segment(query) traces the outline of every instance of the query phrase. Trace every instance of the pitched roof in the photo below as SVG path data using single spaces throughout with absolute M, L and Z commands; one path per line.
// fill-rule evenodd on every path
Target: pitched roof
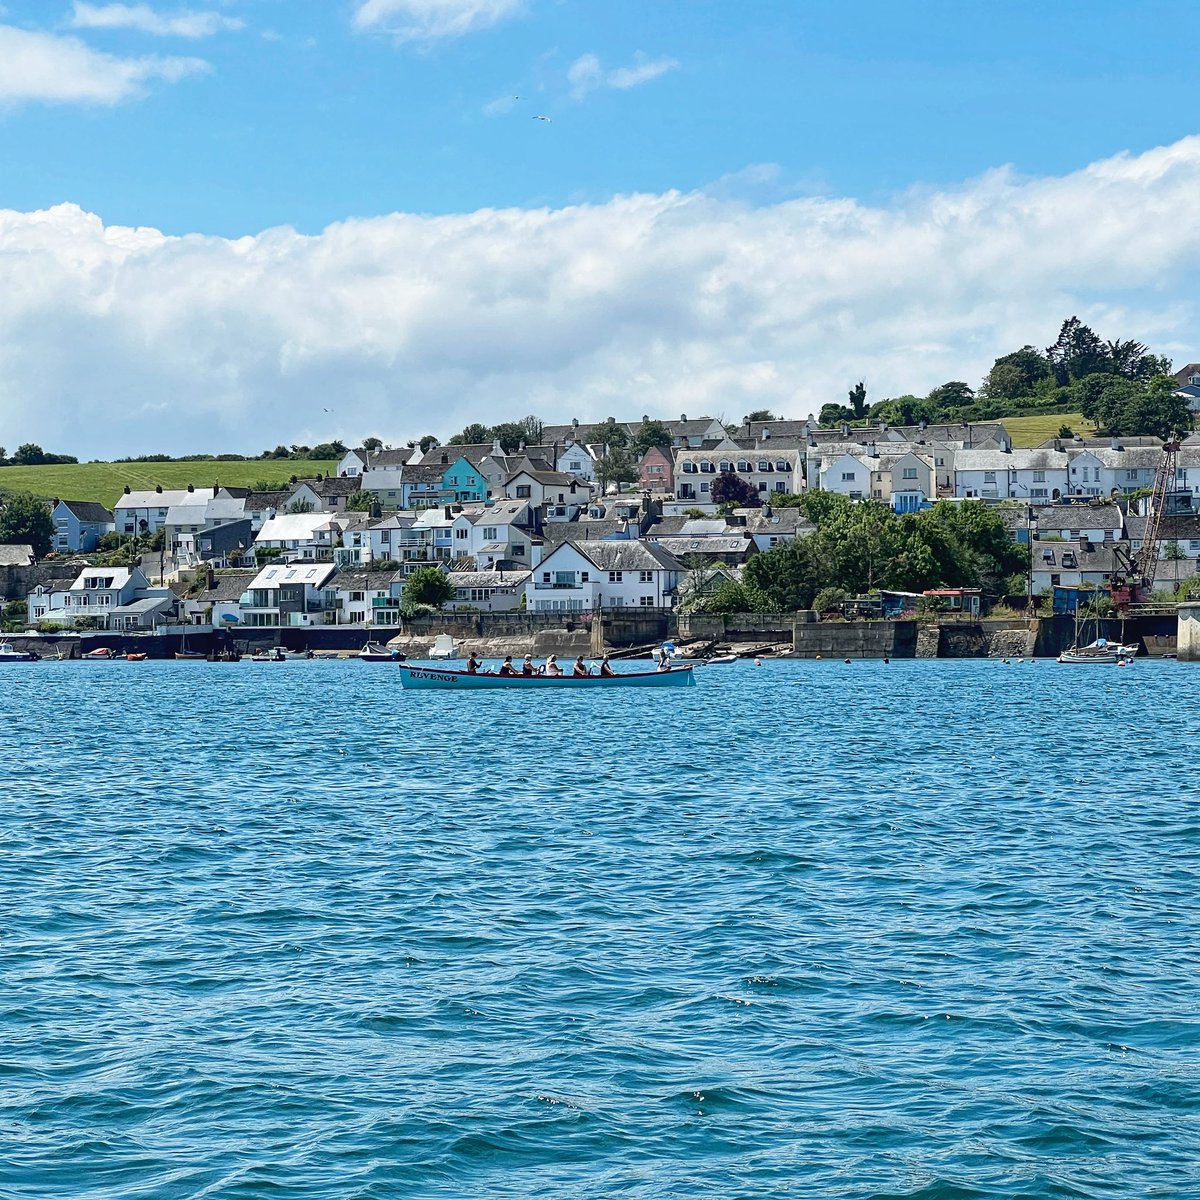
M 687 554 L 731 554 L 746 555 L 756 547 L 752 539 L 741 536 L 727 535 L 729 536 L 701 536 L 693 537 L 673 536 L 656 539 L 656 544 L 677 557 Z
M 68 508 L 79 521 L 86 523 L 112 523 L 114 519 L 111 511 L 97 502 L 60 499 L 59 503 Z
M 207 587 L 197 595 L 189 596 L 185 594 L 190 585 L 186 583 L 173 585 L 173 590 L 179 595 L 181 600 L 202 605 L 236 601 L 250 586 L 257 572 L 253 571 L 243 571 L 234 573 L 215 573 L 212 588 Z
M 502 571 L 490 570 L 451 571 L 446 578 L 457 588 L 519 588 L 528 580 L 532 572 L 528 569 L 516 571 Z
M 388 449 L 370 452 L 361 449 L 356 452 L 365 463 L 364 470 L 393 468 L 407 464 L 418 451 L 413 448 Z
M 1114 543 L 1088 543 L 1034 539 L 1032 551 L 1032 566 L 1034 571 L 1076 570 L 1091 573 L 1113 574 L 1123 569 L 1120 561 L 1117 557 Z
M 2 544 L 0 548 L 0 567 L 19 566 L 33 565 L 35 558 L 31 545 L 19 544 Z
M 261 512 L 270 509 L 279 509 L 285 507 L 289 500 L 291 494 L 290 490 L 264 491 L 255 491 L 251 490 L 244 498 L 246 512 Z
M 174 505 L 186 504 L 194 501 L 198 493 L 185 488 L 168 490 L 140 490 L 121 495 L 114 507 L 114 512 L 119 509 L 158 508 L 169 508 Z
M 582 519 L 577 521 L 549 522 L 544 525 L 540 535 L 547 547 L 556 546 L 569 541 L 602 541 L 616 534 L 623 534 L 626 529 L 626 520 L 618 518 L 607 518 L 600 520 Z
M 331 587 L 338 591 L 362 591 L 387 589 L 394 581 L 401 581 L 405 578 L 403 570 L 389 571 L 356 571 L 341 571 L 334 580 Z
M 956 472 L 987 470 L 999 470 L 1006 471 L 1035 469 L 1064 471 L 1068 461 L 1066 453 L 1049 449 L 1038 448 L 1034 449 L 1015 449 L 1010 452 L 990 450 L 966 449 L 955 451 L 954 466 Z
M 605 571 L 648 570 L 666 569 L 681 572 L 684 566 L 669 552 L 650 542 L 631 540 L 599 541 L 590 540 L 570 543 L 599 569 Z
M 316 587 L 323 586 L 334 573 L 336 569 L 331 563 L 300 563 L 277 563 L 266 566 L 252 580 L 250 587 L 254 589 L 275 589 L 287 585 L 307 584 Z
M 1098 529 L 1115 531 L 1121 528 L 1123 519 L 1121 511 L 1115 504 L 1058 505 L 1040 506 L 1035 510 L 1038 527 L 1043 533 L 1054 531 L 1073 532 Z M 1025 528 L 1024 508 L 1013 510 L 1021 514 L 1021 522 L 1016 528 Z

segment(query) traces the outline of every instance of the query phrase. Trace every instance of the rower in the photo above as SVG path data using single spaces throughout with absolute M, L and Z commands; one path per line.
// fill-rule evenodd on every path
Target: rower
M 558 677 L 562 675 L 563 673 L 556 660 L 556 655 L 550 654 L 547 659 L 545 666 L 544 673 L 548 676 Z
M 605 654 L 601 661 L 599 672 L 600 676 L 613 676 L 616 674 L 610 664 L 609 655 Z
M 515 668 L 512 659 L 512 655 L 506 655 L 498 672 L 499 676 L 515 676 L 519 674 Z
M 466 672 L 473 675 L 478 674 L 481 663 L 476 658 L 472 652 L 468 658 L 466 666 Z
M 572 671 L 573 677 L 588 677 L 591 673 L 585 663 L 584 658 L 581 654 L 575 661 Z
M 532 676 L 536 673 L 531 655 L 527 654 L 524 658 L 520 673 L 524 676 Z

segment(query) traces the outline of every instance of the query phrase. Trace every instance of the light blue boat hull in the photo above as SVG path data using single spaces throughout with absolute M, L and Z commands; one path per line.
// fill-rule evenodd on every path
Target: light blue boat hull
M 629 687 L 680 687 L 695 686 L 694 672 L 690 667 L 673 669 L 669 671 L 641 672 L 607 676 L 595 675 L 586 677 L 537 675 L 531 676 L 502 676 L 494 674 L 469 674 L 464 671 L 431 667 L 402 665 L 398 668 L 403 688 L 419 690 L 482 690 L 506 688 L 515 690 L 576 688 Z

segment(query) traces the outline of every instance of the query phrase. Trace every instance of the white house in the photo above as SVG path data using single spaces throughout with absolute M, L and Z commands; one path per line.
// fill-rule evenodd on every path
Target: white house
M 312 560 L 331 559 L 333 549 L 341 540 L 341 523 L 328 513 L 308 512 L 277 515 L 266 521 L 255 539 L 255 547 L 281 550 L 281 557 L 291 560 L 298 559 Z
M 569 441 L 559 453 L 553 468 L 560 473 L 574 475 L 590 483 L 596 480 L 595 470 L 596 460 L 595 452 L 583 443 Z
M 1146 446 L 1124 446 L 1115 438 L 1109 447 L 1091 447 L 1077 451 L 1068 449 L 1069 494 L 1075 495 L 1108 497 L 1113 494 L 1129 493 L 1152 486 L 1159 465 L 1164 457 L 1161 444 Z
M 854 501 L 871 497 L 871 469 L 867 464 L 865 450 L 860 454 L 845 452 L 817 458 L 816 486 L 821 490 L 847 496 Z
M 518 610 L 531 574 L 528 570 L 509 571 L 490 569 L 475 571 L 453 571 L 447 577 L 455 587 L 455 598 L 445 606 L 452 609 L 492 612 L 504 612 Z
M 140 534 L 153 533 L 166 525 L 171 507 L 196 503 L 197 494 L 193 488 L 164 491 L 161 486 L 151 491 L 132 491 L 127 487 L 113 509 L 115 531 L 120 534 Z
M 672 607 L 678 582 L 685 568 L 673 555 L 652 543 L 628 540 L 565 542 L 546 555 L 535 569 L 525 587 L 526 607 L 528 611 L 595 611 L 608 608 L 637 607 Z
M 1055 586 L 1104 588 L 1114 574 L 1119 574 L 1123 569 L 1117 548 L 1112 543 L 1102 544 L 1035 539 L 1032 544 L 1031 572 L 1033 594 L 1038 595 L 1052 592 Z
M 152 588 L 140 568 L 91 567 L 84 569 L 68 589 L 51 591 L 39 585 L 27 598 L 28 619 L 31 623 L 46 622 L 72 627 L 85 618 L 98 629 L 113 630 L 149 629 L 168 620 L 176 609 L 175 595 L 168 588 Z
M 542 509 L 547 520 L 569 520 L 578 515 L 579 511 L 587 506 L 591 498 L 591 488 L 581 477 L 566 473 L 523 468 L 509 477 L 504 484 L 504 495 L 510 499 L 526 501 L 531 508 Z
M 336 623 L 390 626 L 396 626 L 399 621 L 399 612 L 404 580 L 404 572 L 352 571 L 339 574 L 331 585 L 336 601 Z
M 314 563 L 297 562 L 272 564 L 260 571 L 240 599 L 242 622 L 250 627 L 271 626 L 301 626 L 326 624 L 328 615 L 336 612 L 336 598 L 328 586 L 337 571 L 332 563 Z
M 1049 503 L 1066 494 L 1068 487 L 1068 455 L 1064 452 L 1041 447 L 1033 449 L 966 449 L 955 452 L 954 493 L 956 497 L 990 500 L 1012 498 L 1038 503 Z
M 455 560 L 470 555 L 480 571 L 503 565 L 529 568 L 533 562 L 533 520 L 529 501 L 504 499 L 480 504 L 457 506 L 452 510 L 452 555 Z
M 676 500 L 698 501 L 701 505 L 712 502 L 711 491 L 713 482 L 720 474 L 734 474 L 750 485 L 765 504 L 772 494 L 804 491 L 803 453 L 798 447 L 771 446 L 770 439 L 763 439 L 753 448 L 742 446 L 727 437 L 711 449 L 682 449 L 676 454 L 674 470 Z

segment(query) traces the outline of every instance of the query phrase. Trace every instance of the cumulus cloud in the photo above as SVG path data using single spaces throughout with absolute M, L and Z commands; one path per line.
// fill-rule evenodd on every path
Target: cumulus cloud
M 143 3 L 135 4 L 116 3 L 98 4 L 75 0 L 70 23 L 72 27 L 90 29 L 128 29 L 157 36 L 172 36 L 196 39 L 211 36 L 219 32 L 238 30 L 244 26 L 244 22 L 215 12 L 180 10 L 169 14 L 158 11 Z
M 354 16 L 354 25 L 361 29 L 379 29 L 391 34 L 401 41 L 426 41 L 459 36 L 492 26 L 519 13 L 522 7 L 522 0 L 359 0 Z
M 32 440 L 89 458 L 149 450 L 260 449 L 269 444 L 378 434 L 397 440 L 535 413 L 549 419 L 712 414 L 735 420 L 756 407 L 804 417 L 866 377 L 872 398 L 926 390 L 948 379 L 979 380 L 996 356 L 1030 342 L 1048 344 L 1064 316 L 1077 312 L 1107 336 L 1138 337 L 1164 352 L 1194 359 L 1197 305 L 1193 280 L 1200 265 L 1200 137 L 1141 154 L 1117 156 L 1063 177 L 1025 179 L 1002 169 L 950 190 L 912 192 L 885 206 L 811 196 L 758 207 L 700 192 L 621 196 L 602 204 L 433 216 L 399 214 L 339 223 L 312 237 L 282 228 L 235 240 L 114 227 L 70 204 L 35 213 L 0 212 L 0 425 L 9 444 Z
M 156 81 L 172 82 L 208 70 L 207 63 L 195 58 L 157 57 L 125 58 L 98 52 L 79 40 L 0 25 L 0 104 L 32 102 L 114 105 L 142 93 L 148 83 Z
M 589 53 L 582 55 L 568 68 L 567 77 L 573 99 L 580 100 L 593 91 L 605 87 L 620 90 L 626 90 L 651 81 L 680 66 L 678 60 L 666 57 L 652 60 L 639 51 L 631 64 L 606 71 L 595 54 Z

